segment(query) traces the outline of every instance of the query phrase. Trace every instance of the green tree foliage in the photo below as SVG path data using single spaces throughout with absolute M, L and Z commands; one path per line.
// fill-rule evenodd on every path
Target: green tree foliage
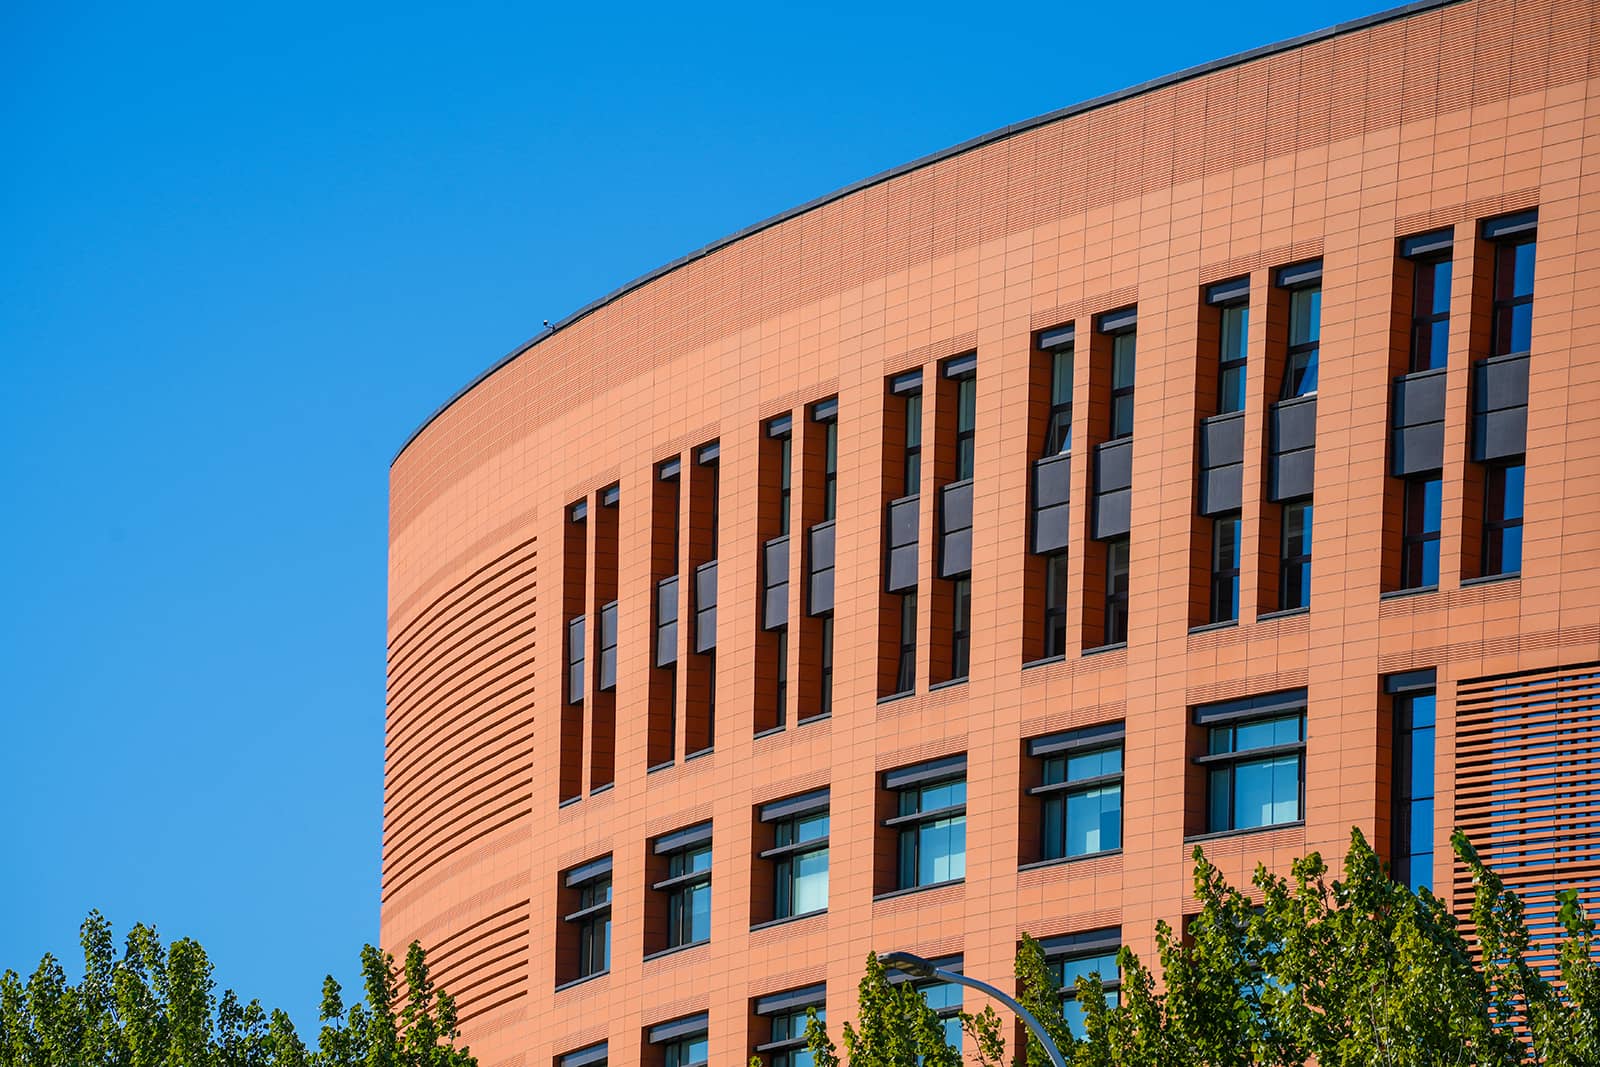
M 1451 840 L 1475 891 L 1469 926 L 1462 926 L 1437 897 L 1397 884 L 1359 830 L 1354 829 L 1339 880 L 1316 853 L 1297 861 L 1286 878 L 1257 867 L 1249 893 L 1229 885 L 1198 847 L 1194 853 L 1196 898 L 1202 906 L 1180 932 L 1158 922 L 1156 940 L 1160 979 L 1128 948 L 1119 953 L 1120 991 L 1112 1004 L 1097 977 L 1079 978 L 1074 992 L 1085 1013 L 1086 1039 L 1074 1039 L 1061 1016 L 1061 998 L 1038 942 L 1024 935 L 1015 964 L 1016 998 L 1042 1021 L 1073 1067 L 1242 1067 L 1315 1063 L 1325 1067 L 1597 1067 L 1600 1063 L 1600 973 L 1595 960 L 1594 927 L 1570 890 L 1560 900 L 1559 980 L 1550 981 L 1528 961 L 1529 935 L 1521 902 L 1481 860 L 1462 833 Z M 928 1041 L 925 1005 L 904 986 L 891 989 L 874 963 L 862 983 L 857 1027 L 843 1029 L 849 1067 L 905 1067 L 948 1063 Z M 836 1051 L 819 1025 L 808 1032 L 819 1067 L 840 1067 Z M 1017 1067 L 1049 1067 L 1044 1050 L 1030 1033 L 1016 1058 Z M 998 1018 L 994 1022 L 983 1063 L 1004 1061 Z
M 284 1011 L 266 1012 L 257 1000 L 242 1002 L 231 989 L 217 995 L 212 966 L 200 944 L 188 938 L 163 946 L 154 929 L 140 924 L 130 931 L 118 959 L 110 922 L 93 911 L 80 929 L 85 968 L 78 984 L 70 983 L 60 962 L 48 954 L 26 981 L 10 969 L 0 976 L 0 1067 L 477 1067 L 468 1050 L 455 1048 L 457 1011 L 449 995 L 433 987 L 422 946 L 412 943 L 405 962 L 403 987 L 391 956 L 367 945 L 361 953 L 364 999 L 345 1009 L 339 984 L 330 976 L 324 980 L 318 1048 L 307 1048 Z

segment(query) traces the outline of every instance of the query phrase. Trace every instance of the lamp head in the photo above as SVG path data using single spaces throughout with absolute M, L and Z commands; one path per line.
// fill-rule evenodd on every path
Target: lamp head
M 887 968 L 905 972 L 916 978 L 926 979 L 934 977 L 936 968 L 933 963 L 922 957 L 906 952 L 891 952 L 879 954 L 878 959 L 881 965 Z

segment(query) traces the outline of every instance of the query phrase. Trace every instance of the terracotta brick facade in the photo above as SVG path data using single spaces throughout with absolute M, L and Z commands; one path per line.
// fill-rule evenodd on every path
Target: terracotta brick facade
M 1305 689 L 1303 816 L 1282 826 L 1206 839 L 1206 850 L 1236 880 L 1314 849 L 1341 854 L 1353 824 L 1390 848 L 1394 758 L 1389 675 L 1432 668 L 1437 699 L 1434 884 L 1446 893 L 1454 876 L 1442 841 L 1457 821 L 1483 827 L 1484 746 L 1496 692 L 1553 685 L 1587 708 L 1600 655 L 1600 99 L 1600 8 L 1585 2 L 1466 0 L 1387 17 L 1030 126 L 825 201 L 665 271 L 530 343 L 440 411 L 395 459 L 391 482 L 389 684 L 381 940 L 393 951 L 421 937 L 462 1008 L 464 1036 L 487 1067 L 546 1064 L 603 1040 L 612 1063 L 661 1062 L 645 1036 L 654 1024 L 707 1011 L 710 1063 L 742 1064 L 768 1034 L 752 1003 L 767 994 L 825 982 L 831 1019 L 846 1019 L 869 950 L 960 956 L 967 973 L 1005 983 L 1018 937 L 1110 929 L 1148 958 L 1157 919 L 1177 922 L 1193 907 L 1188 854 L 1206 826 L 1205 734 L 1193 709 L 1240 698 Z M 1495 249 L 1483 222 L 1536 211 L 1537 267 L 1526 368 L 1525 497 L 1520 574 L 1482 580 L 1486 464 L 1475 462 L 1476 364 L 1491 353 Z M 1399 241 L 1444 229 L 1451 263 L 1436 589 L 1398 592 L 1403 489 L 1393 470 L 1394 379 L 1408 368 L 1410 275 Z M 1291 337 L 1278 268 L 1321 261 L 1320 377 L 1316 397 L 1310 610 L 1279 613 L 1282 504 L 1272 500 L 1273 426 Z M 1205 287 L 1245 277 L 1250 311 L 1239 514 L 1242 551 L 1237 625 L 1205 626 L 1211 526 L 1199 516 L 1200 422 L 1217 411 L 1217 321 Z M 1039 866 L 1034 737 L 1113 722 L 1124 725 L 1121 850 Z M 965 879 L 900 895 L 884 772 L 959 753 L 967 759 Z M 1030 540 L 1051 381 L 1040 332 L 1075 327 L 1063 656 L 1043 656 L 1044 563 Z M 1128 640 L 1104 648 L 1108 543 L 1090 536 L 1115 508 L 1096 458 L 1113 433 L 1111 340 L 1098 316 L 1135 308 L 1137 348 L 1128 502 Z M 828 910 L 770 926 L 772 874 L 760 805 L 824 787 L 830 791 Z M 905 496 L 905 418 L 890 379 L 922 369 L 914 688 L 894 699 L 902 598 L 886 590 L 889 502 Z M 976 353 L 970 548 L 970 671 L 950 685 L 959 608 L 940 500 L 959 470 L 958 403 L 943 361 Z M 712 829 L 710 940 L 660 956 L 663 863 L 650 841 L 709 819 Z M 609 854 L 614 888 L 610 973 L 576 983 L 565 871 Z M 811 405 L 837 397 L 831 715 L 819 717 L 826 635 L 813 598 L 811 530 L 826 515 L 827 439 Z M 716 560 L 715 655 L 698 653 L 696 571 Z M 1557 829 L 1581 845 L 1561 872 L 1600 894 L 1600 842 Z M 788 498 L 769 421 L 786 415 L 792 444 Z M 676 575 L 677 627 L 661 635 L 661 582 Z M 769 573 L 785 498 L 790 509 L 784 574 Z M 614 688 L 605 689 L 607 607 L 616 602 Z M 583 660 L 583 703 L 570 703 L 571 660 Z M 1457 687 L 1475 710 L 1457 738 Z

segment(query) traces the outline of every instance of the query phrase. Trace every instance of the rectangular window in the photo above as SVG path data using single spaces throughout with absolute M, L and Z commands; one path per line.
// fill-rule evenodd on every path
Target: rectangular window
M 1410 344 L 1410 371 L 1414 373 L 1445 367 L 1447 362 L 1449 328 L 1452 263 L 1448 249 L 1444 253 L 1413 260 L 1412 326 Z
M 773 865 L 774 919 L 783 919 L 825 911 L 828 903 L 829 865 L 829 792 L 826 789 L 765 804 L 757 811 L 760 822 L 771 827 L 773 846 L 760 852 L 759 857 Z
M 653 845 L 654 855 L 666 860 L 666 878 L 653 884 L 652 889 L 666 896 L 667 925 L 665 947 L 671 949 L 701 943 L 710 938 L 712 857 L 711 823 L 703 823 L 656 839 Z
M 566 1053 L 556 1058 L 556 1067 L 606 1067 L 608 1060 L 608 1042 L 602 1042 Z
M 612 859 L 608 856 L 571 869 L 563 875 L 565 897 L 575 909 L 562 917 L 568 926 L 567 935 L 576 937 L 576 972 L 565 976 L 568 980 L 575 981 L 605 973 L 610 970 L 612 882 Z
M 1066 632 L 1068 557 L 1065 552 L 1052 555 L 1047 559 L 1044 608 L 1044 653 L 1047 658 L 1065 655 L 1066 646 Z
M 1289 610 L 1309 607 L 1310 595 L 1313 506 L 1308 500 L 1286 503 L 1282 509 L 1282 545 L 1280 571 L 1279 610 Z
M 1321 290 L 1319 273 L 1316 283 L 1291 290 L 1289 305 L 1289 342 L 1280 399 L 1288 399 L 1315 394 L 1318 386 Z
M 1197 708 L 1195 721 L 1206 730 L 1206 752 L 1195 760 L 1206 775 L 1206 833 L 1250 829 L 1297 822 L 1303 818 L 1305 730 L 1304 691 L 1294 691 Z
M 837 500 L 838 423 L 836 419 L 831 419 L 825 423 L 824 490 L 824 512 L 823 521 L 830 521 L 836 518 Z
M 780 493 L 779 536 L 787 536 L 790 531 L 790 519 L 792 488 L 792 435 L 786 432 L 780 439 Z
M 1043 455 L 1047 457 L 1071 452 L 1072 443 L 1072 409 L 1074 362 L 1074 348 L 1069 345 L 1054 351 L 1051 355 L 1051 380 L 1050 409 Z
M 895 794 L 896 814 L 884 823 L 897 834 L 898 889 L 908 889 L 961 880 L 965 875 L 966 801 L 966 762 L 964 754 L 886 773 L 885 788 Z
M 834 641 L 835 628 L 833 615 L 829 614 L 821 619 L 821 685 L 819 718 L 830 716 L 833 709 Z
M 1249 308 L 1247 294 L 1242 302 L 1224 305 L 1220 310 L 1219 375 L 1218 384 L 1218 414 L 1224 414 L 1244 410 L 1246 397 Z
M 1029 755 L 1042 760 L 1042 784 L 1028 791 L 1040 799 L 1041 857 L 1046 860 L 1078 857 L 1118 850 L 1122 842 L 1123 732 L 1121 723 L 1037 738 L 1028 743 Z
M 1498 241 L 1495 248 L 1491 356 L 1529 352 L 1531 348 L 1532 307 L 1536 249 L 1536 236 L 1529 230 L 1511 239 Z
M 1211 575 L 1210 582 L 1210 623 L 1238 620 L 1240 596 L 1241 546 L 1241 515 L 1237 512 L 1214 518 L 1212 525 Z
M 921 474 L 920 459 L 922 436 L 922 395 L 920 391 L 905 395 L 905 429 L 902 496 L 919 495 Z
M 1136 363 L 1136 331 L 1128 330 L 1115 335 L 1113 341 L 1112 358 L 1111 425 L 1109 440 L 1115 440 L 1132 436 L 1134 423 L 1134 394 Z
M 789 686 L 788 649 L 788 628 L 775 631 L 776 642 L 775 721 L 780 728 L 787 722 L 787 701 Z
M 1087 1037 L 1084 1008 L 1079 1002 L 1076 986 L 1078 979 L 1097 977 L 1106 993 L 1108 1006 L 1115 1007 L 1120 1003 L 1120 972 L 1118 963 L 1121 935 L 1119 928 L 1048 939 L 1042 943 L 1050 976 L 1058 988 L 1063 1016 L 1075 1038 L 1082 1040 Z
M 945 1042 L 949 1047 L 958 1051 L 962 1048 L 962 1031 L 960 1015 L 963 1007 L 963 987 L 953 982 L 914 979 L 904 972 L 890 971 L 887 977 L 891 986 L 898 986 L 908 981 L 938 1017 L 943 1030 Z M 962 957 L 954 956 L 930 961 L 936 969 L 962 974 Z
M 904 593 L 900 598 L 899 648 L 896 681 L 896 693 L 911 693 L 915 687 L 916 663 L 917 592 Z
M 1129 586 L 1130 542 L 1128 537 L 1121 537 L 1106 542 L 1106 554 L 1107 564 L 1104 644 L 1111 645 L 1127 642 L 1129 615 Z
M 658 1024 L 647 1029 L 647 1039 L 656 1051 L 656 1062 L 665 1067 L 705 1067 L 708 1060 L 708 1017 L 706 1013 L 695 1015 Z
M 975 454 L 976 378 L 971 376 L 959 379 L 957 387 L 956 422 L 956 481 L 967 480 L 974 476 Z
M 1424 588 L 1437 586 L 1439 578 L 1442 479 L 1437 475 L 1408 479 L 1405 484 L 1402 554 L 1402 588 Z
M 1393 748 L 1395 764 L 1393 777 L 1394 809 L 1393 876 L 1414 890 L 1433 889 L 1433 851 L 1435 776 L 1435 724 L 1436 696 L 1433 690 L 1433 670 L 1388 677 L 1385 688 L 1394 694 L 1395 731 Z
M 1525 466 L 1521 463 L 1489 466 L 1485 473 L 1485 515 L 1483 533 L 1483 571 L 1484 576 L 1521 573 Z
M 757 1018 L 767 1020 L 767 1040 L 757 1045 L 755 1051 L 771 1067 L 812 1067 L 814 1060 L 806 1044 L 805 1034 L 808 1023 L 808 1013 L 814 1010 L 820 1022 L 826 1020 L 825 1002 L 825 985 L 818 985 L 762 997 L 754 1001 L 753 1012 Z
M 970 666 L 971 598 L 971 578 L 956 579 L 952 586 L 952 673 L 951 680 L 965 679 L 968 675 Z

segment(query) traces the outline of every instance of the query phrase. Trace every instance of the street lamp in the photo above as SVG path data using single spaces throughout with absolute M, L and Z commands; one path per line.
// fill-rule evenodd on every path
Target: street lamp
M 878 955 L 879 961 L 884 967 L 901 971 L 920 979 L 935 979 L 978 989 L 1004 1004 L 1019 1016 L 1043 1046 L 1054 1067 L 1068 1067 L 1064 1056 L 1037 1018 L 1013 998 L 993 986 L 962 974 L 938 968 L 928 959 L 906 952 L 891 952 Z

